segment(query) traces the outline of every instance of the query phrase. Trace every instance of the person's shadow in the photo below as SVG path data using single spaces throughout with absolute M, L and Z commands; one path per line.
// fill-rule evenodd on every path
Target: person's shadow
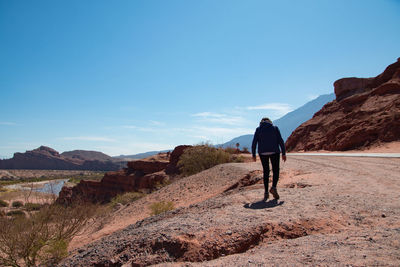
M 266 202 L 262 200 L 257 202 L 251 203 L 246 203 L 244 206 L 244 208 L 253 209 L 261 209 L 272 208 L 284 204 L 284 201 L 282 201 L 278 202 L 278 201 L 274 199 L 267 202 Z

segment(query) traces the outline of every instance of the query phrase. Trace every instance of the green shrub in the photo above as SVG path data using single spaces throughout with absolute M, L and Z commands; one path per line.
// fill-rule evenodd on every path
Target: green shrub
M 41 210 L 39 209 L 43 206 L 41 204 L 37 203 L 32 203 L 26 202 L 24 206 L 27 211 L 34 211 Z
M 6 201 L 0 199 L 0 207 L 8 207 L 9 205 L 10 204 Z
M 167 211 L 175 209 L 174 208 L 174 203 L 170 201 L 166 202 L 164 201 L 159 201 L 161 202 L 156 202 L 151 204 L 150 207 L 152 216 L 153 215 L 157 215 Z
M 128 193 L 120 194 L 118 195 L 113 198 L 112 198 L 111 202 L 114 207 L 117 203 L 120 203 L 124 205 L 132 202 L 143 197 L 146 194 L 144 194 L 140 192 L 126 192 Z
M 21 201 L 13 201 L 12 203 L 12 207 L 17 208 L 22 207 L 23 206 L 23 202 Z
M 12 210 L 8 212 L 5 214 L 8 216 L 25 216 L 25 213 L 21 210 Z
M 218 149 L 207 144 L 205 145 L 200 145 L 194 146 L 185 150 L 183 154 L 182 154 L 178 163 L 181 173 L 185 176 L 191 175 L 212 167 L 219 164 L 231 162 L 234 160 L 233 156 L 227 152 L 223 149 Z

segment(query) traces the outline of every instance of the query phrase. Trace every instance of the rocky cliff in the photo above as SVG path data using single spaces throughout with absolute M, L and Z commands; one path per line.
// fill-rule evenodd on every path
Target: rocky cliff
M 111 171 L 120 169 L 121 163 L 102 153 L 91 151 L 79 151 L 79 154 L 75 151 L 65 152 L 62 154 L 51 148 L 44 146 L 39 147 L 39 148 L 21 153 L 15 153 L 12 159 L 0 160 L 0 169 L 31 169 L 54 170 L 81 170 L 104 171 Z M 92 158 L 88 155 L 96 156 Z
M 345 78 L 338 80 L 334 83 L 334 88 L 336 99 L 326 105 L 309 120 L 298 127 L 287 140 L 286 144 L 288 151 L 300 151 L 321 150 L 340 151 L 364 148 L 376 144 L 400 140 L 400 57 L 396 62 L 388 66 L 383 73 L 373 78 Z
M 59 194 L 58 203 L 69 204 L 76 200 L 83 201 L 98 202 L 103 203 L 107 202 L 116 195 L 131 191 L 149 193 L 155 189 L 160 185 L 164 184 L 169 180 L 171 175 L 175 175 L 179 173 L 177 166 L 180 157 L 186 148 L 191 146 L 178 146 L 170 153 L 165 153 L 166 157 L 151 157 L 146 159 L 127 162 L 127 167 L 121 170 L 113 172 L 107 172 L 101 181 L 95 181 L 83 180 L 74 187 L 68 187 L 64 186 Z

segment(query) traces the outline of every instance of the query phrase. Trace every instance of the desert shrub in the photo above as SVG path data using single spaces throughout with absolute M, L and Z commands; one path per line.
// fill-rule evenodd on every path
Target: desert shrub
M 25 216 L 25 213 L 21 210 L 12 210 L 8 212 L 5 214 L 8 216 Z
M 33 203 L 27 202 L 26 204 L 25 202 L 24 208 L 28 211 L 34 211 L 41 210 L 39 209 L 43 206 L 41 204 L 37 203 Z
M 248 148 L 247 147 L 243 147 L 243 153 L 250 153 Z
M 241 163 L 244 162 L 244 157 L 240 155 L 233 155 L 231 159 L 231 162 L 237 163 Z
M 169 201 L 159 201 L 161 202 L 156 202 L 151 204 L 150 207 L 152 216 L 153 215 L 157 215 L 164 212 L 175 209 L 174 208 L 174 206 L 173 202 Z
M 23 202 L 21 201 L 13 201 L 12 203 L 12 207 L 17 208 L 22 207 L 23 206 Z
M 9 205 L 10 204 L 6 201 L 0 199 L 0 207 L 8 207 Z
M 120 194 L 118 195 L 113 198 L 112 198 L 111 202 L 114 207 L 117 203 L 120 203 L 124 205 L 132 202 L 146 195 L 140 192 L 126 192 L 128 193 Z
M 232 155 L 227 152 L 223 149 L 218 149 L 209 145 L 199 145 L 186 149 L 181 156 L 178 165 L 182 174 L 186 176 L 191 175 L 212 167 L 219 164 L 231 162 L 233 161 Z
M 229 147 L 225 148 L 225 151 L 230 154 L 236 154 L 238 150 L 237 148 L 232 147 Z
M 0 266 L 55 266 L 57 262 L 67 255 L 67 250 L 68 244 L 73 237 L 79 233 L 86 224 L 96 213 L 97 207 L 91 204 L 82 204 L 68 207 L 54 204 L 43 206 L 39 211 L 32 213 L 26 217 L 23 216 L 5 217 L 0 218 Z

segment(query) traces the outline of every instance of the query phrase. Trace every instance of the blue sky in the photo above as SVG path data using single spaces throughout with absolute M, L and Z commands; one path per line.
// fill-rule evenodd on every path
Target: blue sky
M 122 1 L 80 0 L 16 1 L 0 0 L 0 157 L 11 157 L 13 153 L 33 149 L 41 145 L 47 145 L 61 152 L 76 149 L 97 150 L 111 155 L 132 154 L 153 150 L 168 149 L 180 144 L 193 144 L 208 140 L 217 145 L 243 134 L 253 133 L 261 117 L 266 116 L 276 119 L 319 95 L 333 92 L 333 81 L 343 77 L 375 77 L 400 56 L 400 1 L 390 0 L 331 1 L 325 0 L 286 1 L 162 0 Z

